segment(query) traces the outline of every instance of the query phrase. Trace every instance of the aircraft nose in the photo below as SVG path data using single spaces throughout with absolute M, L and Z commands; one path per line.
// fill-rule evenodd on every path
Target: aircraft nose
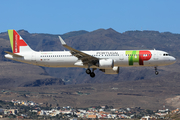
M 172 57 L 171 56 L 170 61 L 172 61 L 174 64 L 176 62 L 176 58 Z

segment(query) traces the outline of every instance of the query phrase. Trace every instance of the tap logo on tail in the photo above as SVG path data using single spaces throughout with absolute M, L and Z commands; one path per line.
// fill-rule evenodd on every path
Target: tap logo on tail
M 11 46 L 13 53 L 20 53 L 20 50 L 22 46 L 29 46 L 27 44 L 15 30 L 8 30 L 8 32 L 10 40 Z

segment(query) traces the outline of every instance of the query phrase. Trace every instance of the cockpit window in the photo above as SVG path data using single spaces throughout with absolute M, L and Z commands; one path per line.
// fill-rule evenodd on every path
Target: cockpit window
M 164 53 L 163 56 L 170 56 L 170 54 Z

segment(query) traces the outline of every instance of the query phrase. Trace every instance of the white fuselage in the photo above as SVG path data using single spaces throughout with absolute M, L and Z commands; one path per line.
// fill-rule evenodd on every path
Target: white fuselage
M 80 67 L 87 68 L 88 66 L 82 64 L 82 63 L 78 58 L 74 56 L 68 51 L 51 51 L 41 52 L 37 52 L 33 51 L 35 52 L 25 52 L 18 55 L 20 55 L 24 57 L 19 57 L 13 56 L 9 54 L 5 55 L 5 57 L 10 59 L 25 63 L 32 64 L 40 66 L 49 67 Z M 81 51 L 83 52 L 90 55 L 100 59 L 113 59 L 114 61 L 114 66 L 124 67 L 137 66 L 153 66 L 157 67 L 158 66 L 162 66 L 169 65 L 175 63 L 175 58 L 171 56 L 166 52 L 157 50 L 147 50 L 151 52 L 151 58 L 143 63 L 143 65 L 140 65 L 137 61 L 133 61 L 133 65 L 132 66 L 129 62 L 129 57 L 133 56 L 134 58 L 135 59 L 141 55 L 139 54 L 128 54 L 128 50 L 115 50 L 109 51 L 111 50 L 107 50 L 105 51 Z M 99 68 L 96 66 L 91 66 L 91 68 Z M 143 58 L 145 56 L 146 58 L 146 55 L 142 54 Z

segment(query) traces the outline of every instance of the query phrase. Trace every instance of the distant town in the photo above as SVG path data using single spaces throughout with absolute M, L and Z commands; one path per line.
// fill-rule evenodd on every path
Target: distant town
M 141 109 L 140 107 L 130 108 L 120 108 L 116 109 L 111 106 L 94 106 L 87 108 L 74 108 L 70 106 L 61 107 L 57 104 L 56 108 L 51 106 L 53 105 L 46 103 L 36 103 L 32 101 L 18 100 L 12 99 L 14 100 L 8 101 L 4 101 L 0 100 L 0 118 L 7 118 L 28 119 L 66 119 L 70 120 L 91 119 L 133 119 L 150 120 L 163 119 L 168 117 L 169 115 L 174 114 L 179 114 L 180 112 L 178 108 L 172 111 L 168 109 L 166 109 L 154 111 L 146 109 Z M 40 106 L 43 104 L 45 104 L 45 107 Z

